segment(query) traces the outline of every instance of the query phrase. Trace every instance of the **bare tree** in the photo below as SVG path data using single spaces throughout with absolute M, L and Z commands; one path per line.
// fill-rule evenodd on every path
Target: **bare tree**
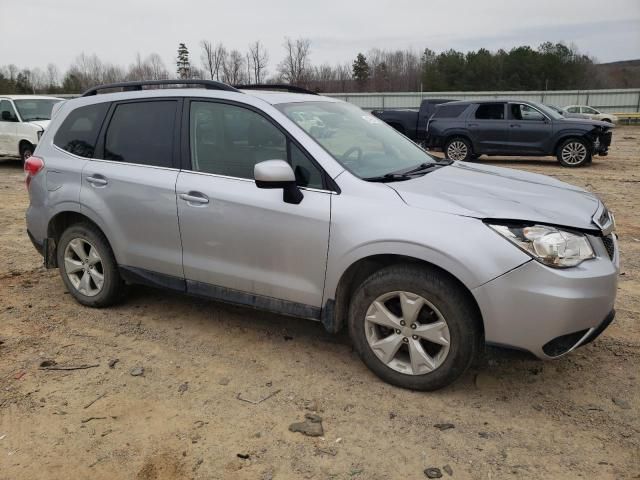
M 47 66 L 47 82 L 49 88 L 56 88 L 59 84 L 59 72 L 57 66 L 50 62 Z
M 149 73 L 152 80 L 163 80 L 169 78 L 169 73 L 162 59 L 158 53 L 152 53 L 146 58 L 145 62 L 148 66 Z
M 282 79 L 287 82 L 293 84 L 304 85 L 308 79 L 309 74 L 310 52 L 311 41 L 309 39 L 301 38 L 294 40 L 287 37 L 284 44 L 286 54 L 279 66 L 279 72 Z
M 259 84 L 263 82 L 266 75 L 266 68 L 268 64 L 269 56 L 267 51 L 261 43 L 260 41 L 257 41 L 249 47 L 249 54 L 251 66 L 255 83 Z
M 223 68 L 223 81 L 231 85 L 236 84 L 243 83 L 245 79 L 244 65 L 245 61 L 241 52 L 237 50 L 232 50 L 227 56 L 222 66 Z
M 202 51 L 201 56 L 201 60 L 204 68 L 207 72 L 211 80 L 213 80 L 215 75 L 215 50 L 214 46 L 211 41 L 206 40 L 202 40 L 200 44 Z

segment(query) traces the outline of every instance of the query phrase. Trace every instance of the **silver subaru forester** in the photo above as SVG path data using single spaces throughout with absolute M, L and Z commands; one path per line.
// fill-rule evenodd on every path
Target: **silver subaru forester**
M 613 321 L 619 260 L 613 217 L 594 194 L 548 177 L 502 168 L 436 159 L 380 120 L 350 104 L 289 87 L 235 89 L 222 83 L 202 81 L 161 81 L 100 86 L 57 106 L 51 123 L 25 167 L 30 203 L 26 216 L 29 236 L 49 268 L 58 267 L 67 290 L 83 305 L 103 308 L 120 300 L 126 283 L 139 283 L 319 321 L 332 333 L 346 327 L 365 365 L 388 383 L 417 390 L 434 390 L 460 377 L 486 343 L 528 351 L 540 358 L 556 358 L 594 339 Z

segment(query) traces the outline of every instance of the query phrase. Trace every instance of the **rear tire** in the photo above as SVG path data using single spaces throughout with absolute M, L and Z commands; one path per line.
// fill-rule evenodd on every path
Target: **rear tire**
M 91 307 L 99 308 L 113 305 L 121 299 L 124 288 L 124 284 L 120 276 L 115 258 L 107 240 L 99 229 L 88 223 L 74 224 L 66 229 L 60 237 L 57 247 L 57 261 L 62 279 L 70 294 L 81 304 Z
M 474 154 L 472 148 L 471 143 L 466 139 L 462 137 L 455 137 L 449 140 L 448 140 L 445 146 L 444 151 L 446 158 L 456 161 L 468 161 L 472 159 Z
M 436 390 L 450 384 L 464 373 L 479 353 L 482 342 L 481 321 L 475 307 L 462 287 L 452 279 L 438 270 L 411 265 L 397 265 L 383 268 L 366 279 L 358 288 L 351 302 L 349 313 L 349 331 L 354 347 L 367 367 L 386 382 L 407 389 L 426 391 Z
M 592 157 L 592 152 L 590 147 L 585 140 L 578 138 L 569 138 L 562 142 L 558 148 L 557 153 L 557 158 L 559 162 L 563 167 L 572 168 L 580 167 L 591 163 Z

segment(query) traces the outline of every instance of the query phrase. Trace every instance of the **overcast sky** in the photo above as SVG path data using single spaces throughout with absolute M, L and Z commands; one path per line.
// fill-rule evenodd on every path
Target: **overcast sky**
M 448 0 L 341 0 L 290 0 L 105 0 L 0 0 L 0 65 L 14 63 L 21 67 L 46 66 L 50 61 L 65 70 L 79 53 L 96 54 L 105 61 L 126 65 L 132 62 L 137 51 L 143 56 L 153 52 L 159 53 L 172 71 L 178 42 L 185 42 L 191 51 L 193 63 L 199 64 L 199 40 L 206 39 L 245 51 L 249 43 L 259 39 L 265 44 L 270 54 L 269 72 L 273 72 L 283 55 L 282 43 L 285 36 L 309 38 L 312 42 L 311 55 L 313 64 L 351 61 L 360 50 L 364 52 L 373 47 L 392 49 L 412 48 L 420 52 L 426 46 L 438 52 L 450 48 L 466 51 L 483 47 L 493 50 L 525 44 L 536 46 L 545 41 L 573 43 L 602 62 L 640 58 L 640 0 Z

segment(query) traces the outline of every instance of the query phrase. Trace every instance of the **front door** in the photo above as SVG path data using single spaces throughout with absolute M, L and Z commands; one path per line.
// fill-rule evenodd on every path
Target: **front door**
M 18 149 L 17 132 L 18 120 L 14 108 L 9 100 L 0 100 L 0 154 L 17 156 L 19 153 Z
M 545 154 L 548 150 L 548 144 L 551 138 L 552 128 L 550 120 L 541 112 L 529 105 L 517 103 L 511 103 L 508 105 L 509 127 L 509 135 L 508 144 L 509 148 L 513 154 Z
M 324 189 L 322 171 L 286 133 L 260 112 L 238 104 L 193 100 L 185 117 L 189 130 L 189 138 L 183 154 L 188 168 L 179 173 L 176 189 L 183 251 L 184 270 L 188 291 L 238 303 L 246 303 L 266 309 L 315 318 L 319 316 L 324 284 L 329 233 L 331 193 Z M 283 190 L 258 189 L 253 180 L 253 168 L 257 162 L 274 159 L 287 160 L 292 166 L 305 197 L 298 205 L 283 202 Z

